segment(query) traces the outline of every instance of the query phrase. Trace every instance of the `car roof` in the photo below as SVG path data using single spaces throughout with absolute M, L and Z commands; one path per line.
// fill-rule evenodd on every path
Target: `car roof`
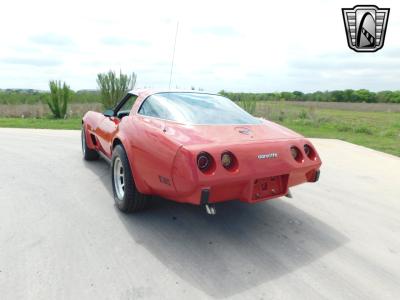
M 130 94 L 138 96 L 143 96 L 143 98 L 145 98 L 151 95 L 159 93 L 190 93 L 209 94 L 216 95 L 218 94 L 208 92 L 192 90 L 188 90 L 172 89 L 165 90 L 159 89 L 160 90 L 152 89 L 135 89 L 128 92 Z

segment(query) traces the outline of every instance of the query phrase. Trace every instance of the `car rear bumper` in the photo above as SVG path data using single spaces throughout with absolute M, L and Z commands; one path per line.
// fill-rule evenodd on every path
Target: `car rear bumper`
M 289 187 L 308 182 L 315 182 L 319 180 L 320 172 L 319 168 L 310 168 L 307 170 L 295 170 L 287 174 L 277 174 L 273 176 L 258 178 L 260 177 L 255 177 L 248 179 L 206 185 L 198 185 L 192 193 L 181 195 L 177 194 L 172 197 L 172 200 L 199 205 L 210 203 L 215 203 L 233 200 L 237 200 L 249 203 L 255 203 L 284 196 L 288 194 Z

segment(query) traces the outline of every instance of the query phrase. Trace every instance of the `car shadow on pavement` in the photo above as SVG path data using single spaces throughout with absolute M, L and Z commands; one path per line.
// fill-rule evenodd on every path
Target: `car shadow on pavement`
M 217 213 L 214 217 L 207 215 L 204 209 L 198 206 L 177 203 L 159 198 L 153 198 L 146 209 L 142 212 L 129 215 L 124 214 L 115 209 L 119 217 L 136 243 L 142 245 L 164 265 L 186 282 L 213 297 L 220 298 L 232 296 L 294 271 L 316 260 L 346 243 L 348 239 L 342 234 L 320 220 L 289 203 L 285 198 L 273 200 L 252 205 L 235 201 L 217 204 Z M 109 177 L 102 181 L 112 195 L 112 189 Z M 105 170 L 106 165 L 97 164 L 90 166 L 98 171 Z
M 147 210 L 139 214 L 125 215 L 118 212 L 120 218 L 134 240 L 146 248 L 161 262 L 185 281 L 213 297 L 222 298 L 231 296 L 297 270 L 339 247 L 348 241 L 346 237 L 327 225 L 292 205 L 280 199 L 253 205 L 237 202 L 230 202 L 217 205 L 217 216 L 206 216 L 204 209 L 195 206 L 176 203 L 162 199 L 154 199 Z

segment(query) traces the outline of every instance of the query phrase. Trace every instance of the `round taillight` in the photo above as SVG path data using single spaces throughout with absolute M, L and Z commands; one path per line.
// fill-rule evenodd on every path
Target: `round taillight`
M 302 160 L 302 156 L 300 151 L 297 147 L 293 146 L 290 149 L 292 157 L 298 162 L 301 162 Z
M 316 156 L 315 153 L 315 152 L 311 146 L 307 144 L 305 144 L 304 147 L 304 151 L 308 158 L 311 158 L 309 159 L 314 160 Z
M 203 152 L 199 154 L 197 158 L 197 163 L 198 167 L 201 171 L 205 171 L 210 167 L 211 163 L 211 159 L 209 154 L 204 152 Z
M 311 149 L 309 145 L 305 144 L 304 147 L 304 151 L 307 156 L 309 156 L 311 153 Z
M 291 147 L 291 153 L 293 158 L 296 159 L 297 159 L 297 158 L 299 155 L 299 150 L 298 152 L 297 148 L 293 147 Z
M 232 167 L 234 162 L 234 160 L 233 155 L 229 152 L 224 152 L 221 156 L 221 162 L 224 168 L 228 169 Z

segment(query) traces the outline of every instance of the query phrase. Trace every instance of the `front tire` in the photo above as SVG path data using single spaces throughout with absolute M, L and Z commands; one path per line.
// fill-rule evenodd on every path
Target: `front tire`
M 111 172 L 113 190 L 114 198 L 116 205 L 118 209 L 125 213 L 129 213 L 139 211 L 143 209 L 146 205 L 148 196 L 145 195 L 139 192 L 136 188 L 132 174 L 128 158 L 124 149 L 121 145 L 118 145 L 113 149 Z
M 81 132 L 81 140 L 82 148 L 83 158 L 88 161 L 97 160 L 99 157 L 99 155 L 97 151 L 89 148 L 87 144 L 85 127 L 83 124 Z

